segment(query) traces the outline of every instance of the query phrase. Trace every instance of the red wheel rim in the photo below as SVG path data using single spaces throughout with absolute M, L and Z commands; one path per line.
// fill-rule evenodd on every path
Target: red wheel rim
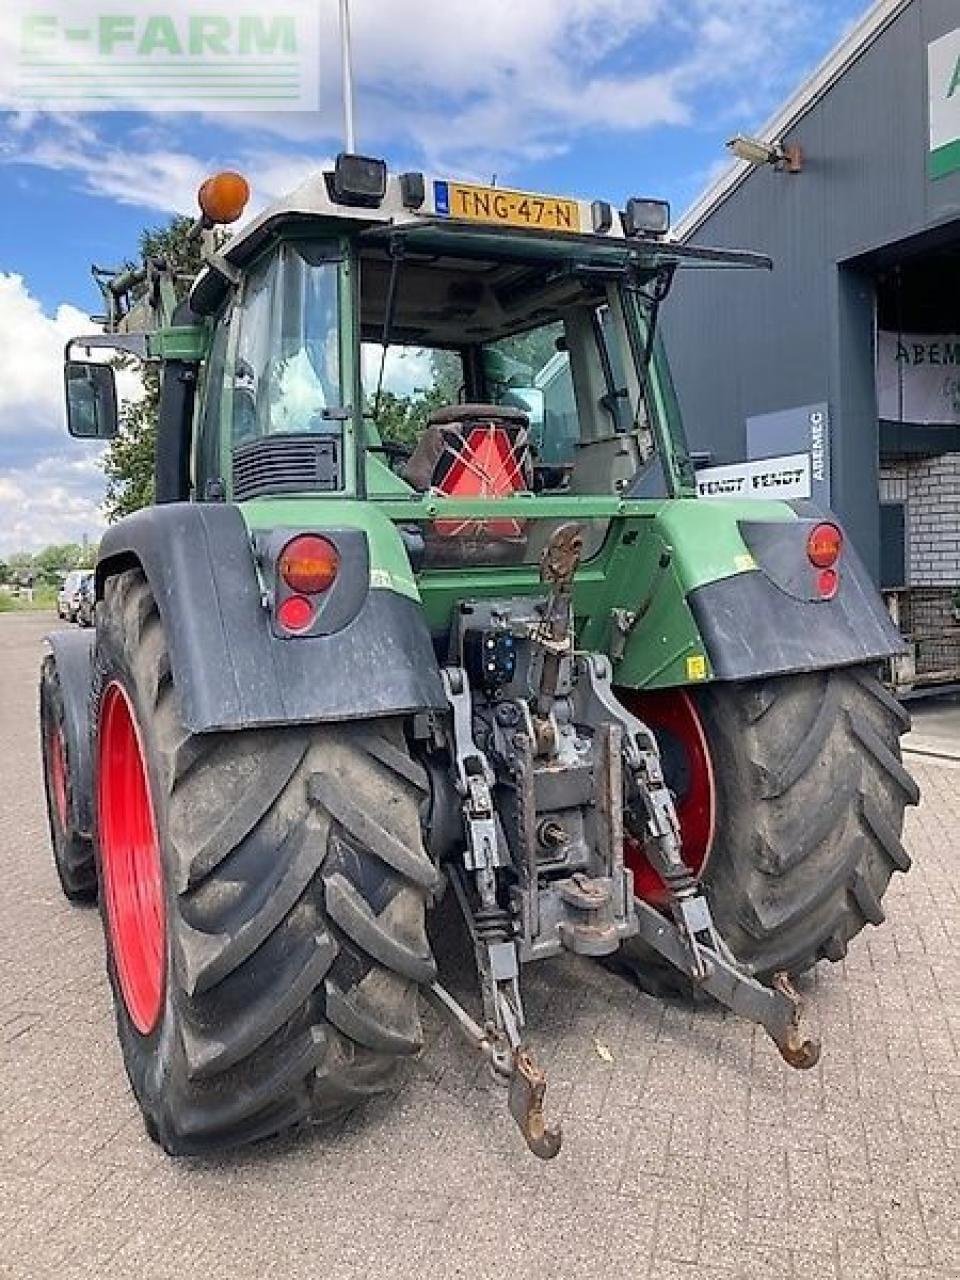
M 57 818 L 61 832 L 65 832 L 68 826 L 67 767 L 66 751 L 62 728 L 57 725 L 50 729 L 48 737 L 48 755 L 50 784 Z
M 716 816 L 716 798 L 713 768 L 705 732 L 694 701 L 686 691 L 679 689 L 640 694 L 622 690 L 619 695 L 624 705 L 654 731 L 660 747 L 666 780 L 674 794 L 681 831 L 684 861 L 699 878 L 706 866 L 713 844 Z M 633 872 L 635 895 L 656 907 L 668 905 L 668 895 L 664 883 L 647 858 L 642 843 L 628 835 L 624 844 L 624 860 Z
M 157 1024 L 163 1000 L 166 967 L 165 918 L 162 872 L 158 837 L 143 749 L 129 696 L 118 682 L 111 683 L 104 693 L 99 721 L 97 801 L 99 842 L 109 935 L 121 991 L 129 1018 L 141 1034 L 148 1034 Z

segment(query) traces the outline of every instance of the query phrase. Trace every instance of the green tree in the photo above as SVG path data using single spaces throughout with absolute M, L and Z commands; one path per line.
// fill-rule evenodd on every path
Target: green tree
M 154 472 L 160 381 L 158 371 L 154 365 L 146 365 L 142 367 L 144 394 L 140 400 L 123 402 L 120 412 L 120 432 L 110 443 L 102 463 L 107 483 L 104 506 L 108 521 L 112 523 L 152 503 L 154 499 Z
M 67 572 L 78 567 L 82 553 L 81 545 L 74 543 L 51 544 L 41 550 L 33 557 L 31 566 L 36 576 L 37 581 L 52 586 L 59 585 Z
M 376 422 L 383 441 L 413 448 L 425 427 L 429 416 L 435 409 L 458 402 L 463 379 L 461 359 L 456 353 L 437 349 L 431 352 L 430 368 L 431 386 L 416 387 L 412 393 L 403 395 L 387 390 L 381 392 Z M 375 396 L 371 391 L 367 404 L 368 412 L 373 413 Z
M 140 366 L 145 392 L 141 400 L 122 403 L 120 413 L 120 432 L 108 447 L 104 461 L 107 487 L 104 506 L 109 521 L 113 522 L 151 503 L 154 498 L 154 470 L 160 389 L 159 372 L 154 364 Z M 165 227 L 144 230 L 140 238 L 141 258 L 162 262 L 177 278 L 178 297 L 185 296 L 191 281 L 201 267 L 201 247 L 199 239 L 190 237 L 192 219 L 178 215 Z
M 440 388 L 434 387 L 427 390 L 419 389 L 410 395 L 399 395 L 390 391 L 382 391 L 376 421 L 382 441 L 413 448 L 425 428 L 430 412 L 450 402 Z

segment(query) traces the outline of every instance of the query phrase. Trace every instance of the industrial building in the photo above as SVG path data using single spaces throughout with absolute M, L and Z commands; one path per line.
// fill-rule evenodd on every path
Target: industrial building
M 736 159 L 682 218 L 675 233 L 690 243 L 758 249 L 773 258 L 773 271 L 681 272 L 664 310 L 664 332 L 703 491 L 717 491 L 734 479 L 746 492 L 779 475 L 784 496 L 812 499 L 835 510 L 914 645 L 918 682 L 930 684 L 960 676 L 960 0 L 880 0 L 757 135 L 734 140 Z

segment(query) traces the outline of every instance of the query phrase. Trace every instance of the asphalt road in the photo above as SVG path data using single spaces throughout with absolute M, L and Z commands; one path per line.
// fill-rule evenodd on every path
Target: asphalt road
M 204 1278 L 480 1277 L 799 1278 L 960 1277 L 960 835 L 960 765 L 914 758 L 925 800 L 909 817 L 908 844 L 916 865 L 887 895 L 888 924 L 861 937 L 842 966 L 821 967 L 805 989 L 825 1048 L 818 1069 L 791 1073 L 759 1031 L 706 1005 L 695 1009 L 661 1004 L 586 961 L 567 957 L 525 975 L 532 1041 L 550 1074 L 549 1100 L 565 1125 L 560 1158 L 545 1167 L 526 1153 L 506 1114 L 504 1095 L 450 1031 L 428 1017 L 428 1045 L 399 1092 L 333 1131 L 277 1141 L 219 1162 L 171 1161 L 147 1140 L 126 1083 L 115 1039 L 97 913 L 71 907 L 61 898 L 47 845 L 36 731 L 36 678 L 41 636 L 52 619 L 0 616 L 0 1275 L 13 1277 Z

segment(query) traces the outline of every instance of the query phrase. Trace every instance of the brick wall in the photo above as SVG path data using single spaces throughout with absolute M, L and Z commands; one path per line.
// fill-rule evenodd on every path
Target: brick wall
M 910 586 L 943 586 L 960 584 L 960 453 L 950 453 L 931 458 L 896 462 L 882 461 L 880 468 L 880 501 L 906 502 L 907 561 Z

